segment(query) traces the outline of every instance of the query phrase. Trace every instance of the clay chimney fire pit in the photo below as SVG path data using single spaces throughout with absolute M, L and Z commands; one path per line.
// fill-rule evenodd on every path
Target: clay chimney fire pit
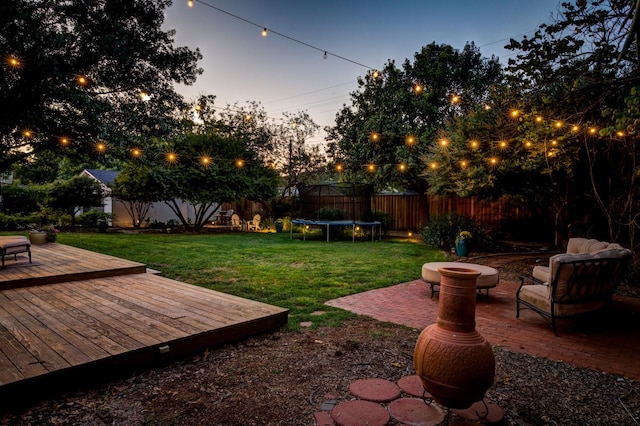
M 475 330 L 476 280 L 481 273 L 473 269 L 448 267 L 438 269 L 442 277 L 437 322 L 425 328 L 417 340 L 414 352 L 414 367 L 424 387 L 432 396 L 435 401 L 446 407 L 456 409 L 464 409 L 483 399 L 486 391 L 493 383 L 495 375 L 495 358 L 491 347 L 484 337 Z

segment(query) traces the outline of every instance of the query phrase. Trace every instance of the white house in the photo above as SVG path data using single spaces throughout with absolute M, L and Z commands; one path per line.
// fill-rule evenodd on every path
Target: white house
M 115 180 L 119 172 L 115 171 L 91 169 L 84 169 L 80 175 L 91 177 L 100 183 L 105 195 L 102 207 L 97 210 L 113 214 L 112 226 L 133 227 L 133 222 L 123 203 L 116 198 L 111 196 L 111 191 L 110 186 Z M 151 223 L 155 221 L 160 222 L 166 222 L 169 220 L 178 220 L 176 214 L 164 203 L 160 202 L 158 203 L 153 203 L 148 216 Z M 180 209 L 185 218 L 195 221 L 195 213 L 192 205 L 183 202 L 179 200 L 178 203 Z

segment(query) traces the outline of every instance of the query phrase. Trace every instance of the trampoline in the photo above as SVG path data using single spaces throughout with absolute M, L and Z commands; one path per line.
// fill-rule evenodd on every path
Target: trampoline
M 371 229 L 371 237 L 373 242 L 375 240 L 376 228 L 377 226 L 379 239 L 381 239 L 381 229 L 382 223 L 379 221 L 364 221 L 342 220 L 318 220 L 294 219 L 290 228 L 290 239 L 293 239 L 293 225 L 302 225 L 303 233 L 302 231 L 304 241 L 306 238 L 306 230 L 308 226 L 322 227 L 326 228 L 327 242 L 330 242 L 330 231 L 331 227 L 352 227 L 352 242 L 355 242 L 355 235 L 356 227 L 369 228 Z

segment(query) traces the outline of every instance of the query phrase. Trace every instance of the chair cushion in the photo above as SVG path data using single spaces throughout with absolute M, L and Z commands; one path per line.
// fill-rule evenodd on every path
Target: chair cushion
M 524 285 L 520 291 L 519 296 L 520 299 L 533 305 L 547 313 L 551 314 L 551 303 L 549 295 L 549 287 L 545 285 Z M 571 316 L 595 311 L 600 309 L 605 306 L 606 300 L 596 300 L 596 301 L 572 304 L 555 304 L 555 316 Z
M 533 278 L 534 278 L 548 284 L 550 280 L 549 271 L 550 271 L 549 266 L 545 266 L 539 265 L 538 266 L 534 266 L 532 273 Z

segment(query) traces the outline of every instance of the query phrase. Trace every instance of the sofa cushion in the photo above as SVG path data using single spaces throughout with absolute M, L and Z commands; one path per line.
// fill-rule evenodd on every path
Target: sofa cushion
M 566 253 L 571 254 L 590 253 L 607 248 L 610 243 L 608 242 L 603 242 L 595 239 L 577 238 L 572 238 L 568 241 Z

